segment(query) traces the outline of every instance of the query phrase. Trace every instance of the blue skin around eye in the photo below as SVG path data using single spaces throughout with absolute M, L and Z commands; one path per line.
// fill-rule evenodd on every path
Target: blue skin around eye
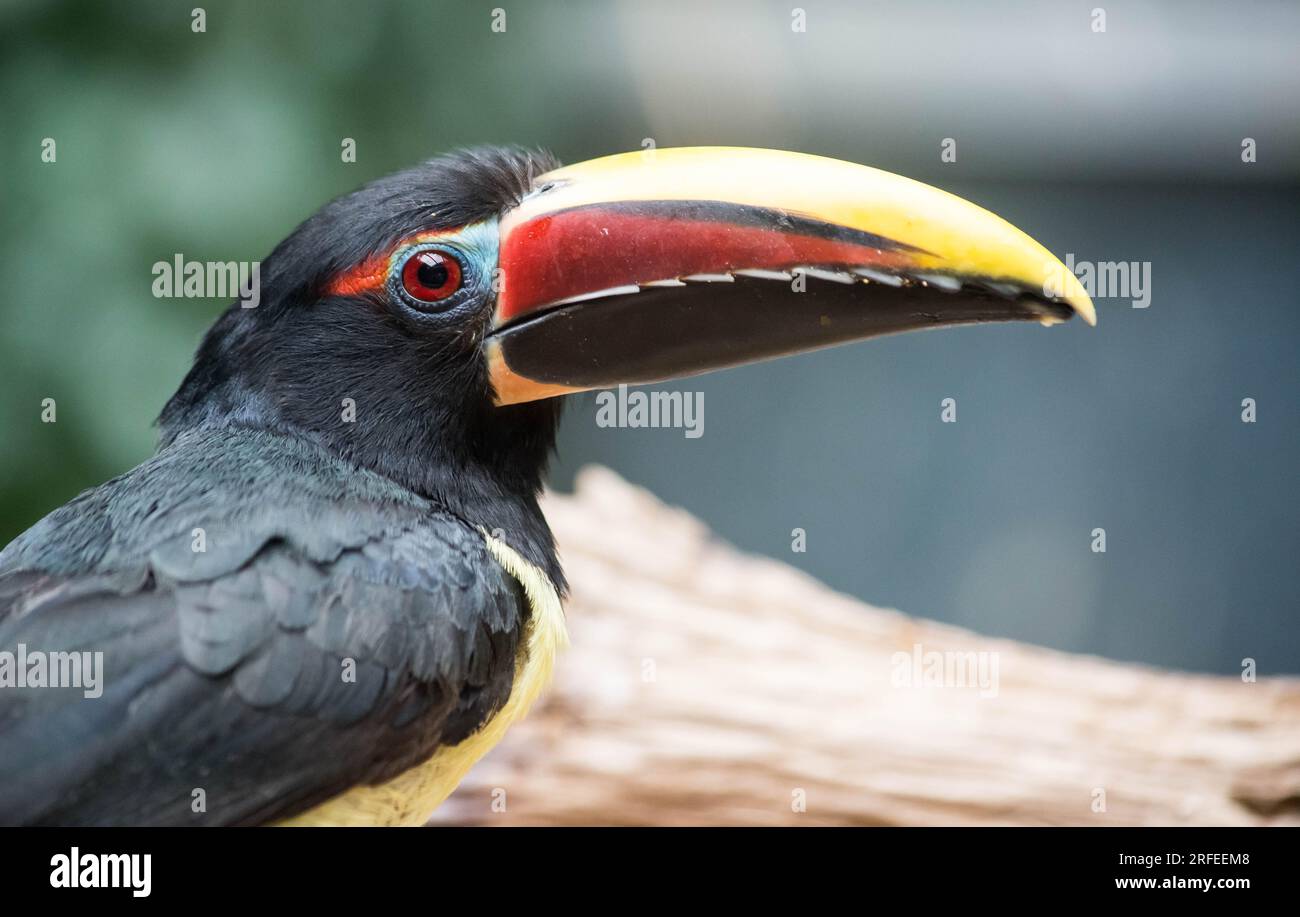
M 395 252 L 390 262 L 387 284 L 390 295 L 422 316 L 443 316 L 460 314 L 479 307 L 490 292 L 498 258 L 499 231 L 496 217 L 485 221 L 467 226 L 457 233 L 442 237 L 435 241 L 419 243 L 404 247 Z M 424 251 L 436 251 L 450 254 L 460 263 L 462 274 L 462 288 L 447 299 L 434 304 L 416 303 L 403 291 L 401 280 L 402 268 L 412 255 Z

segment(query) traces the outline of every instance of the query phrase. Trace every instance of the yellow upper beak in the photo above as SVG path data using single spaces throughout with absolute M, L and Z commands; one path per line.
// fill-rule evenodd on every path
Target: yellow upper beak
M 814 155 L 752 148 L 695 147 L 649 150 L 612 155 L 555 170 L 538 181 L 555 185 L 552 191 L 525 202 L 508 216 L 503 232 L 540 213 L 614 201 L 719 201 L 798 214 L 902 242 L 919 250 L 914 259 L 916 269 L 961 276 L 1001 280 L 1027 288 L 1039 287 L 1067 304 L 1090 325 L 1097 323 L 1094 305 L 1076 276 L 1042 245 L 1000 217 L 961 198 L 920 182 L 870 167 Z

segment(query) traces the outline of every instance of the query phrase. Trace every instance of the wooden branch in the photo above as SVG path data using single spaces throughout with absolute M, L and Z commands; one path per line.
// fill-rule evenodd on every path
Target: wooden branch
M 1300 679 L 1198 677 L 1049 651 L 871 607 L 840 595 L 779 562 L 747 556 L 711 538 L 704 525 L 600 468 L 582 473 L 574 496 L 549 495 L 546 504 L 573 586 L 567 609 L 572 645 L 558 660 L 556 683 L 538 709 L 477 767 L 437 814 L 433 823 L 512 825 L 984 825 L 1229 825 L 1300 824 Z

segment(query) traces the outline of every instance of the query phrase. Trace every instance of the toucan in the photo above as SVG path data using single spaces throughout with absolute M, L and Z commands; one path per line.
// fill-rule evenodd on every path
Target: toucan
M 1086 290 L 1045 248 L 994 214 L 943 191 L 887 172 L 818 156 L 744 148 L 647 149 L 563 167 L 542 150 L 490 147 L 447 153 L 333 200 L 300 225 L 262 261 L 257 307 L 236 301 L 209 328 L 184 379 L 159 416 L 159 447 L 148 461 L 57 508 L 0 552 L 0 823 L 63 825 L 420 825 L 542 692 L 565 637 L 562 565 L 538 501 L 565 393 L 649 383 L 907 330 L 986 322 L 1096 320 Z M 89 692 L 75 675 L 102 661 L 102 683 Z

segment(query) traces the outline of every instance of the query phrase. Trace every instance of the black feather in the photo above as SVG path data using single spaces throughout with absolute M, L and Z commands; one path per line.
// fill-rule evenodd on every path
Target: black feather
M 57 511 L 0 554 L 0 595 L 8 591 L 8 614 L 0 617 L 0 648 L 104 652 L 104 694 L 88 700 L 80 689 L 5 689 L 0 695 L 0 824 L 240 824 L 287 817 L 356 785 L 386 780 L 471 733 L 505 702 L 513 683 L 514 659 L 529 608 L 520 586 L 491 559 L 479 531 L 375 474 L 348 468 L 310 444 L 252 431 L 183 436 L 148 463 Z M 210 533 L 202 564 L 179 564 L 176 557 L 192 551 L 194 527 Z M 241 486 L 248 468 L 295 468 L 263 476 L 256 491 Z M 133 511 L 145 500 L 163 524 L 145 524 Z M 192 812 L 193 790 L 205 791 L 207 812 Z M 209 469 L 201 483 L 186 470 L 200 458 Z M 344 660 L 355 661 L 356 681 L 344 681 Z M 113 532 L 89 547 L 84 532 Z

